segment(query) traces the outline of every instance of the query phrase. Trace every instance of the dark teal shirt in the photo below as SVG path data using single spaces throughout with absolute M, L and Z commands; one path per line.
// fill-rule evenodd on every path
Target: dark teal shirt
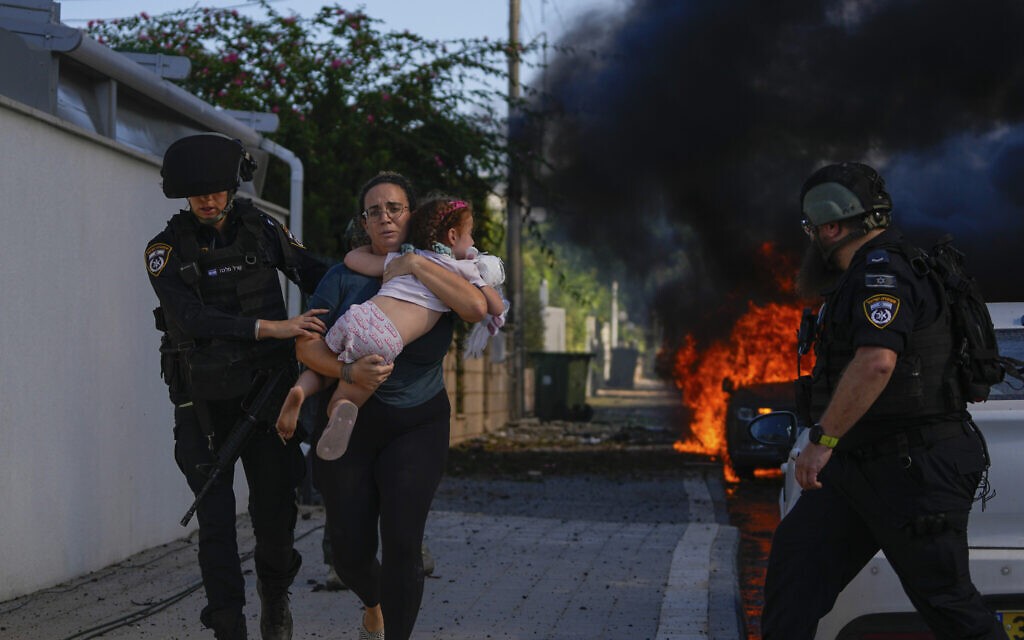
M 432 398 L 444 388 L 442 363 L 452 340 L 454 323 L 453 314 L 449 312 L 442 315 L 438 322 L 428 333 L 404 347 L 397 359 L 391 375 L 375 392 L 375 397 L 385 404 L 404 408 L 417 406 Z M 340 263 L 330 269 L 320 282 L 316 290 L 308 300 L 308 308 L 329 308 L 329 313 L 321 316 L 327 327 L 331 327 L 337 318 L 352 305 L 362 303 L 373 297 L 380 288 L 380 280 L 355 273 Z

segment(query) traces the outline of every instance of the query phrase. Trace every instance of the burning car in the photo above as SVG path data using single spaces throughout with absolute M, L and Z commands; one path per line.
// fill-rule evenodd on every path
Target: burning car
M 780 411 L 793 411 L 795 407 L 794 385 L 791 381 L 763 383 L 734 388 L 731 379 L 727 378 L 723 383 L 723 389 L 729 396 L 725 417 L 725 430 L 727 451 L 734 473 L 742 479 L 752 478 L 756 468 L 777 468 L 787 460 L 790 444 L 765 444 L 753 438 L 749 430 L 749 424 L 757 416 Z
M 998 494 L 983 509 L 976 505 L 971 513 L 969 523 L 970 570 L 973 581 L 989 606 L 996 611 L 1010 638 L 1024 638 L 1024 493 L 1017 491 L 1020 461 L 1024 456 L 1024 389 L 1017 381 L 1010 379 L 993 387 L 988 402 L 969 405 L 969 409 L 985 436 L 991 459 L 989 481 Z M 903 591 L 898 579 L 883 554 L 878 552 L 840 594 L 831 612 L 819 622 L 816 640 L 889 640 L 933 637 Z M 795 465 L 792 461 L 808 442 L 807 429 L 798 429 L 792 415 L 781 430 L 770 429 L 770 423 L 780 424 L 773 415 L 772 420 L 757 423 L 752 429 L 760 440 L 775 444 L 792 441 L 793 433 L 798 432 L 789 461 L 782 465 L 785 478 L 780 497 L 780 509 L 783 516 L 794 506 L 800 495 L 800 488 L 795 479 Z M 1024 361 L 1024 303 L 990 303 L 989 308 L 995 326 L 1001 354 Z

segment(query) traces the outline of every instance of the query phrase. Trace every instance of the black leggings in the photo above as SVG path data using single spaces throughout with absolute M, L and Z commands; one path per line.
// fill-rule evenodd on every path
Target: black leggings
M 411 635 L 421 602 L 424 582 L 421 548 L 427 515 L 446 463 L 450 425 L 450 406 L 446 392 L 442 390 L 434 398 L 414 408 L 395 408 L 372 398 L 362 407 L 346 453 L 336 461 L 313 460 L 314 477 L 325 503 L 334 564 L 343 582 L 368 606 L 381 604 L 388 640 L 407 640 Z M 380 529 L 381 562 L 376 559 L 378 546 L 378 520 Z

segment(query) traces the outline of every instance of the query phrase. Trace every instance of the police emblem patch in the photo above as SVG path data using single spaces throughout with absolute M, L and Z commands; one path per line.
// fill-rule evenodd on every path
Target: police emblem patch
M 900 303 L 900 300 L 894 296 L 886 294 L 879 294 L 867 298 L 864 302 L 864 308 L 865 314 L 870 323 L 879 329 L 883 329 L 891 323 L 897 315 Z
M 154 243 L 147 248 L 146 253 L 146 258 L 147 268 L 151 276 L 158 277 L 166 265 L 172 249 L 172 247 L 163 243 Z

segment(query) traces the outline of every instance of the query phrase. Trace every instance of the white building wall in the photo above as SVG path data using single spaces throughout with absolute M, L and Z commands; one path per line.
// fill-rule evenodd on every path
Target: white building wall
M 147 241 L 159 231 L 181 202 L 167 200 L 161 192 L 158 159 L 131 151 L 109 140 L 68 127 L 56 119 L 0 97 L 0 365 L 0 577 L 0 601 L 38 590 L 121 560 L 141 550 L 179 538 L 195 528 L 195 519 L 187 531 L 177 523 L 193 498 L 173 460 L 173 410 L 159 374 L 158 339 L 151 311 L 158 302 L 146 278 L 143 255 Z M 247 494 L 240 467 L 234 480 L 240 509 L 244 509 Z

